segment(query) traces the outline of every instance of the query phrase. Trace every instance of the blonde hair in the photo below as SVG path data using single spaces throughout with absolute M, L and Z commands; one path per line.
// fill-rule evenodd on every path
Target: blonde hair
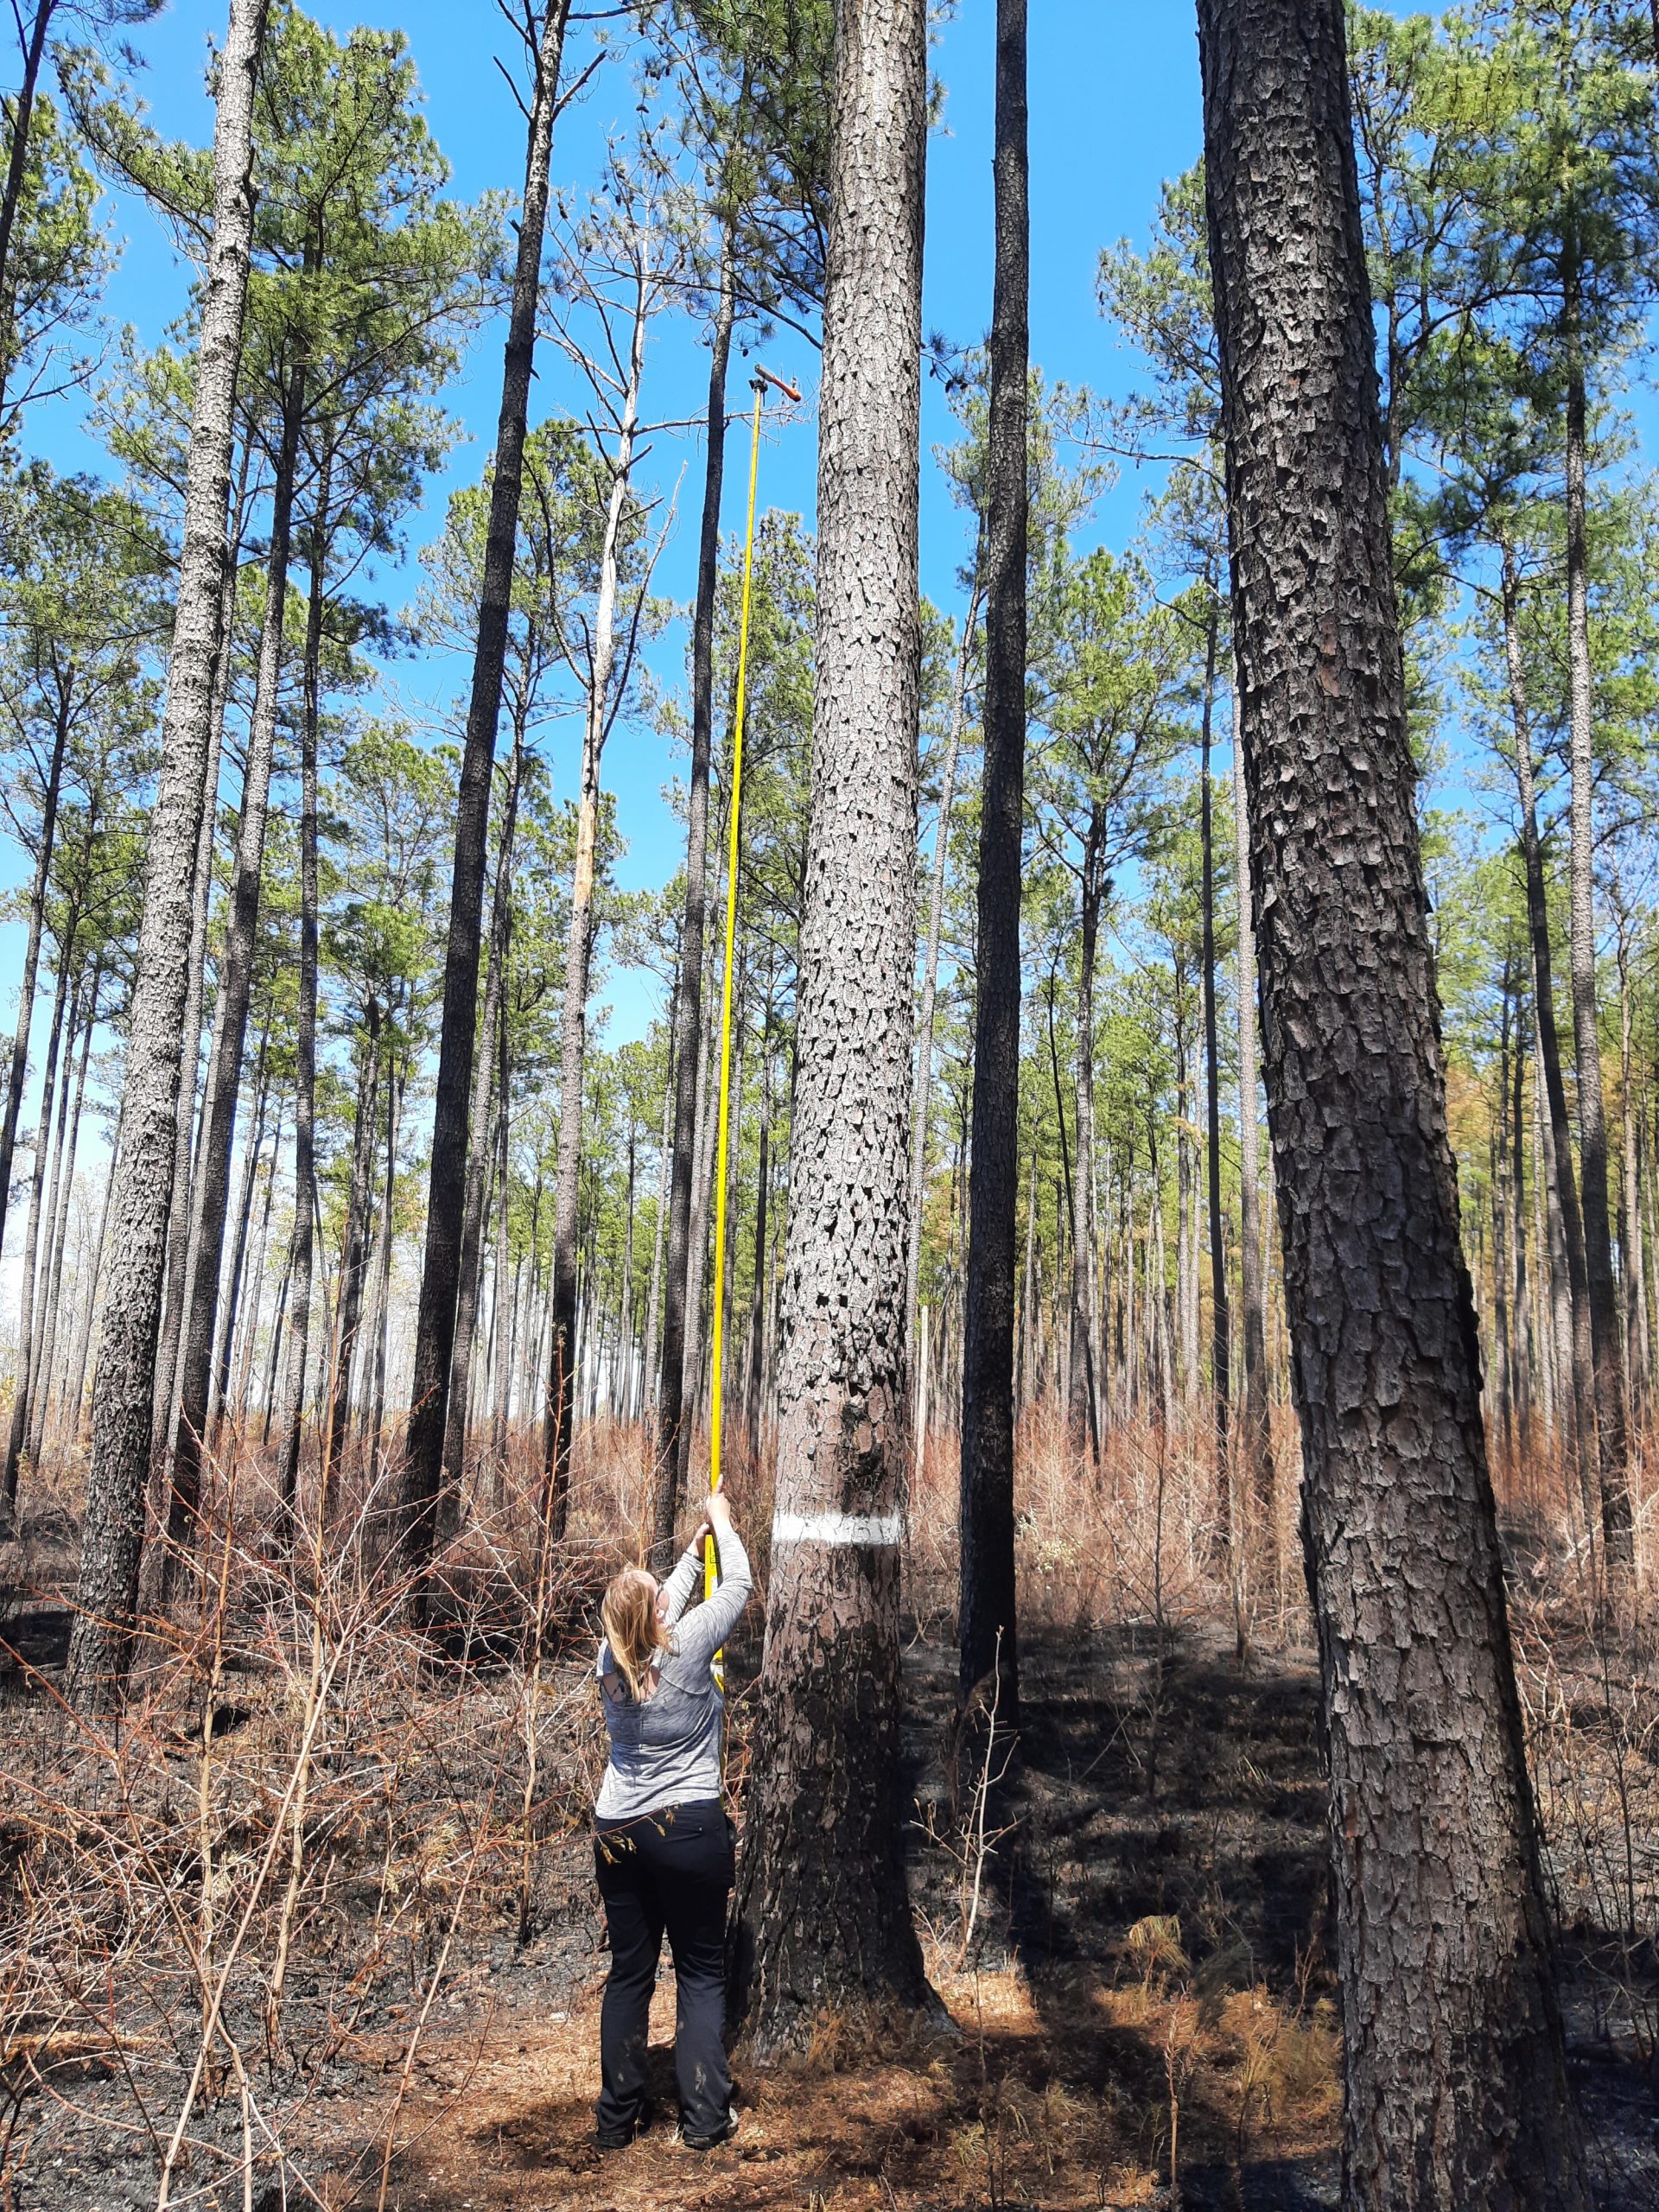
M 635 1701 L 643 1700 L 650 1664 L 662 1644 L 657 1608 L 658 1585 L 643 1567 L 624 1567 L 613 1578 L 601 1603 L 601 1618 L 612 1656 Z

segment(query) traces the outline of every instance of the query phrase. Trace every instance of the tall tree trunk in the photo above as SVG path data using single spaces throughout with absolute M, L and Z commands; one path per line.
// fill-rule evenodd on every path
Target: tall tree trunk
M 1063 1402 L 1069 1427 L 1085 1423 L 1090 1449 L 1097 1464 L 1100 1453 L 1092 1346 L 1085 1322 L 1086 1307 L 1079 1302 L 1078 1281 L 1080 1240 L 1077 1205 L 1068 1137 L 1054 1020 L 1054 974 L 1051 969 L 1047 993 L 1047 1027 L 1052 1077 L 1059 1129 L 1063 1196 L 1061 1250 L 1057 1262 L 1057 1278 L 1065 1274 L 1068 1230 L 1070 1246 L 1068 1331 L 1065 1341 Z M 1082 1412 L 1078 1408 L 1078 1392 L 1082 1395 Z
M 72 1099 L 67 1091 L 60 1115 L 58 1142 L 53 1173 L 53 1205 L 46 1265 L 46 1288 L 39 1354 L 35 1362 L 28 1457 L 32 1469 L 41 1465 L 56 1362 L 64 1257 L 81 1113 L 104 972 L 102 954 L 94 962 L 81 1029 L 81 1053 Z M 75 1029 L 72 1024 L 70 1045 L 65 1050 L 72 1052 Z
M 27 1076 L 28 1051 L 56 827 L 65 754 L 73 717 L 73 695 L 69 683 L 60 683 L 52 753 L 44 785 L 39 843 L 30 893 L 29 929 L 19 989 L 17 1020 L 14 1034 L 3 1116 L 0 1122 L 0 1245 L 3 1244 L 17 1128 Z
M 11 313 L 8 291 L 12 242 L 26 168 L 33 111 L 48 29 L 60 0 L 37 0 L 34 19 L 23 46 L 22 73 L 8 120 L 10 126 L 10 146 L 3 196 L 0 200 L 0 315 L 10 320 Z
M 1545 1199 L 1549 1290 L 1551 1360 L 1560 1430 L 1567 1439 L 1578 1478 L 1575 1484 L 1584 1516 L 1584 1532 L 1588 1537 L 1596 1527 L 1594 1500 L 1584 1453 L 1577 1449 L 1578 1427 L 1574 1398 L 1575 1348 L 1567 1243 L 1552 1118 L 1546 1095 L 1539 1008 L 1535 988 L 1534 1016 L 1535 1071 L 1535 1118 L 1542 1154 L 1541 1183 Z
M 507 334 L 473 678 L 458 803 L 427 1218 L 404 1467 L 405 1559 L 418 1573 L 430 1559 L 441 1493 L 464 1211 L 468 1105 L 474 1065 L 488 808 L 508 633 L 549 193 L 551 143 L 569 0 L 545 0 L 536 58 L 514 283 Z
M 243 1341 L 227 1408 L 238 1425 L 238 1448 L 251 1421 L 253 1401 L 253 1380 L 260 1325 L 264 1312 L 265 1279 L 270 1271 L 271 1216 L 282 1147 L 283 1125 L 288 1103 L 285 1095 L 279 1096 L 276 1122 L 266 1167 L 257 1262 L 254 1274 L 254 1294 L 241 1334 Z
M 708 816 L 713 729 L 714 641 L 726 434 L 726 391 L 735 309 L 734 238 L 729 220 L 723 232 L 719 302 L 711 339 L 706 427 L 705 479 L 692 638 L 692 750 L 688 806 L 685 899 L 681 929 L 671 1052 L 675 1097 L 657 1419 L 652 1554 L 665 1566 L 673 1549 L 687 1440 L 684 1402 L 688 1305 L 702 1297 L 701 1245 L 694 1249 L 692 1221 L 699 1109 L 699 1071 L 705 1053 L 702 1020 L 708 861 Z
M 235 1127 L 256 952 L 264 855 L 283 675 L 294 506 L 305 404 L 306 372 L 302 361 L 293 366 L 285 385 L 266 569 L 266 592 L 218 1000 L 201 1136 L 188 1204 L 190 1221 L 188 1300 L 181 1291 L 183 1342 L 168 1516 L 169 1582 L 193 1548 L 205 1447 Z M 178 1174 L 188 1166 L 188 1150 L 181 1150 Z M 205 839 L 207 862 L 211 872 L 211 841 Z
M 346 1228 L 340 1262 L 338 1313 L 331 1375 L 327 1391 L 327 1446 L 321 1483 L 325 1507 L 331 1483 L 338 1481 L 343 1463 L 350 1410 L 351 1381 L 369 1265 L 372 1179 L 378 1129 L 376 1111 L 380 1078 L 382 1010 L 378 1001 L 371 997 L 366 1010 L 367 1035 L 359 1083 Z
M 209 1421 L 215 1433 L 228 1407 L 233 1347 L 242 1296 L 255 1187 L 266 1130 L 269 1101 L 268 1057 L 271 1017 L 268 1014 L 262 1033 L 255 1074 L 255 1105 L 252 1130 L 245 1150 L 241 1194 L 238 1208 L 238 1226 L 224 1307 L 219 1324 L 213 1385 L 209 1403 Z M 276 1140 L 280 1143 L 283 1103 L 279 1098 Z M 262 1242 L 259 1265 L 263 1268 L 264 1247 Z
M 1209 222 L 1223 378 L 1234 594 L 1286 1292 L 1304 1451 L 1306 1559 L 1320 1654 L 1344 2035 L 1345 2205 L 1362 2212 L 1451 2212 L 1501 2202 L 1522 2212 L 1585 2212 L 1589 2198 L 1567 2066 L 1480 1408 L 1478 1327 L 1459 1236 L 1377 412 L 1372 321 L 1352 139 L 1342 0 L 1199 0 Z
M 132 1003 L 124 1102 L 124 1139 L 112 1207 L 111 1263 L 105 1289 L 88 1491 L 67 1686 L 73 1700 L 84 1706 L 123 1691 L 130 1662 L 150 1451 L 156 1348 L 176 1126 L 195 874 L 228 559 L 227 524 L 235 391 L 241 350 L 253 215 L 251 117 L 270 0 L 231 0 L 227 39 L 219 57 L 214 152 L 214 230 L 204 293 L 186 493 L 185 524 Z
M 1501 988 L 1497 1099 L 1498 1110 L 1490 1122 L 1489 1170 L 1491 1192 L 1493 1326 L 1500 1463 L 1514 1474 L 1514 1367 L 1510 1319 L 1509 1265 L 1510 1169 L 1507 1110 L 1511 1034 L 1512 979 L 1507 957 Z
M 97 1313 L 106 1251 L 111 1198 L 120 1155 L 125 1101 L 118 1110 L 109 1175 L 99 1210 L 99 1226 L 86 1292 L 79 1317 L 77 1348 L 70 1368 L 72 1379 L 66 1394 L 71 1421 L 71 1436 L 79 1439 L 91 1357 L 93 1325 Z
M 1036 1253 L 1037 1205 L 1039 1161 L 1037 1145 L 1033 1142 L 1028 1185 L 1023 1292 L 1015 1382 L 1015 1417 L 1032 1402 L 1037 1389 L 1036 1334 L 1039 1295 Z
M 1230 1325 L 1221 1191 L 1220 1083 L 1215 931 L 1215 885 L 1212 785 L 1211 762 L 1219 622 L 1219 612 L 1212 610 L 1208 632 L 1201 740 L 1202 934 L 1203 995 L 1206 1068 L 1206 1140 L 1208 1223 L 1212 1297 L 1211 1386 L 1219 1518 L 1230 1550 L 1236 1549 L 1239 1519 L 1232 1493 L 1230 1433 Z
M 1592 1338 L 1583 1221 L 1575 1173 L 1554 1005 L 1548 906 L 1536 804 L 1529 718 L 1519 623 L 1518 588 L 1513 551 L 1506 543 L 1503 550 L 1503 596 L 1507 665 L 1532 959 L 1537 1042 L 1548 1107 L 1551 1189 L 1560 1214 L 1571 1310 L 1567 1375 L 1571 1382 L 1572 1430 L 1586 1534 L 1596 1526 L 1597 1460 Z
M 1628 1598 L 1634 1562 L 1622 1335 L 1611 1233 L 1608 1146 L 1603 1087 L 1596 972 L 1593 686 L 1587 604 L 1586 505 L 1586 400 L 1581 326 L 1581 280 L 1575 242 L 1570 235 L 1562 270 L 1567 362 L 1566 446 L 1567 558 L 1571 779 L 1569 874 L 1570 952 L 1586 1267 L 1593 1363 L 1594 1405 L 1603 1537 L 1609 1580 Z
M 1630 947 L 1626 934 L 1621 930 L 1618 949 L 1620 1010 L 1621 1233 L 1627 1373 L 1631 1419 L 1639 1427 L 1643 1421 L 1649 1382 L 1647 1319 L 1638 1141 L 1639 1117 L 1633 1097 L 1632 1011 L 1630 972 Z
M 294 1230 L 290 1225 L 269 1346 L 264 1389 L 261 1448 L 268 1446 L 275 1415 L 276 1387 L 283 1372 L 283 1354 L 285 1348 L 285 1326 L 289 1287 L 291 1282 Z
M 481 1268 L 486 1194 L 493 1130 L 490 1102 L 497 1066 L 497 1045 L 505 982 L 517 818 L 524 763 L 523 722 L 516 719 L 498 849 L 487 954 L 485 999 L 469 1120 L 470 1136 L 458 1285 L 454 1340 L 451 1356 L 441 1528 L 446 1537 L 458 1527 L 465 1489 L 468 1414 Z
M 562 1028 L 561 1079 L 552 1275 L 552 1344 L 544 1455 L 550 1505 L 545 1523 L 554 1541 L 563 1541 L 567 1517 L 577 1351 L 577 1256 L 587 1008 L 593 939 L 602 752 L 611 717 L 621 526 L 633 462 L 646 327 L 643 244 L 635 249 L 641 255 L 628 367 L 601 550 L 582 755 Z
M 498 1504 L 506 1465 L 512 1379 L 512 1335 L 518 1320 L 517 1276 L 513 1275 L 511 1318 L 507 1311 L 510 1256 L 511 1191 L 511 1065 L 505 990 L 498 1014 L 496 1200 L 497 1212 L 494 1260 L 493 1332 L 494 1352 L 492 1363 L 493 1411 L 491 1450 L 493 1486 Z M 632 1203 L 630 1210 L 630 1247 L 632 1243 Z
M 938 976 L 949 865 L 950 836 L 961 743 L 964 726 L 969 673 L 974 632 L 977 620 L 983 531 L 976 555 L 973 591 L 960 634 L 951 717 L 936 833 L 919 1021 L 911 1141 L 906 1341 L 913 1339 L 919 1290 L 919 1270 L 924 1226 L 927 1142 L 931 1096 Z
M 740 2004 L 761 2051 L 803 2043 L 828 2012 L 862 2030 L 925 2002 L 924 1971 L 906 1890 L 899 1791 L 899 1571 L 909 1420 L 905 1328 L 907 1154 L 912 1089 L 919 641 L 917 536 L 927 20 L 925 0 L 836 0 L 818 493 L 817 643 L 808 858 L 800 939 L 791 1179 L 771 1578 L 752 1795 L 734 1902 Z
M 666 1048 L 667 1058 L 660 1132 L 656 1220 L 653 1230 L 652 1268 L 648 1297 L 644 1358 L 645 1412 L 653 1413 L 659 1385 L 658 1346 L 661 1324 L 673 1127 L 677 1096 L 676 1044 L 683 964 L 677 959 L 670 1008 Z
M 41 1082 L 41 1100 L 30 1177 L 30 1199 L 22 1262 L 15 1392 L 0 1486 L 8 1517 L 13 1514 L 18 1492 L 19 1468 L 26 1441 L 32 1392 L 35 1386 L 35 1316 L 39 1240 L 56 1090 L 57 1068 L 67 1012 L 71 1031 L 71 1052 L 79 999 L 79 974 L 72 980 L 74 930 L 71 923 L 60 954 L 58 986 Z
M 320 734 L 322 628 L 328 499 L 327 472 L 325 465 L 310 535 L 310 564 L 302 709 L 301 917 L 295 1096 L 295 1229 L 290 1256 L 289 1364 L 276 1473 L 286 1542 L 294 1541 L 299 1518 L 299 1482 L 316 1238 L 315 1136 L 319 940 L 318 753 Z M 327 1497 L 319 1494 L 318 1516 L 326 1518 Z
M 385 1440 L 385 1437 L 392 1248 L 394 1233 L 397 1165 L 408 1069 L 399 1069 L 394 1055 L 388 1072 L 385 1162 L 378 1263 L 372 1382 L 367 1425 L 367 1497 L 374 1499 L 380 1482 Z
M 771 1189 L 771 1124 L 772 1114 L 772 1055 L 770 1045 L 772 978 L 769 972 L 766 1013 L 760 1036 L 761 1084 L 753 1247 L 753 1273 L 744 1389 L 746 1427 L 751 1461 L 758 1453 L 761 1424 L 761 1405 L 766 1293 L 766 1263 Z
M 175 1478 L 170 1455 L 176 1440 L 183 1384 L 181 1349 L 190 1288 L 195 1276 L 201 1241 L 198 1193 L 217 1051 L 226 1013 L 225 980 L 221 970 L 209 1057 L 208 1085 L 199 1128 L 196 1109 L 206 963 L 223 736 L 230 684 L 238 570 L 254 442 L 250 434 L 242 442 L 228 539 L 227 572 L 196 864 L 181 1087 L 168 1229 L 164 1306 L 157 1363 L 153 1446 L 157 1466 L 169 1491 Z M 286 567 L 286 521 L 279 532 L 274 513 L 271 551 L 274 558 L 279 533 L 283 539 L 283 567 Z M 291 490 L 293 463 L 289 457 L 289 480 Z M 169 1573 L 175 1553 L 167 1555 Z
M 1249 821 L 1239 715 L 1238 684 L 1235 675 L 1233 766 L 1238 929 L 1236 987 L 1238 1041 L 1241 1177 L 1240 1293 L 1243 1366 L 1240 1431 L 1248 1462 L 1265 1565 L 1276 1571 L 1279 1517 L 1267 1360 L 1257 1096 L 1256 960 Z
M 984 738 L 978 881 L 970 1216 L 965 1274 L 960 1484 L 959 1696 L 964 1705 L 979 1683 L 995 1673 L 997 1715 L 1004 1726 L 1018 1726 L 1014 1380 L 1019 1155 L 1019 1096 L 1021 983 L 1020 935 L 1026 740 L 1027 485 L 1029 385 L 1029 225 L 1026 0 L 996 0 L 994 175 L 995 270 L 988 422 Z
M 1511 1238 L 1513 1249 L 1514 1321 L 1516 1339 L 1516 1406 L 1518 1447 L 1522 1466 L 1533 1466 L 1533 1412 L 1535 1349 L 1527 1234 L 1527 1183 L 1524 1117 L 1525 1077 L 1528 1060 L 1525 988 L 1517 999 L 1517 1019 L 1512 1093 L 1511 1153 Z
M 688 1252 L 683 1380 L 683 1419 L 680 1438 L 679 1495 L 685 1495 L 691 1440 L 696 1432 L 702 1409 L 703 1354 L 714 1192 L 714 1166 L 718 1125 L 717 1076 L 714 1062 L 714 1024 L 706 1024 L 700 1046 L 693 1184 Z M 713 995 L 713 972 L 705 978 L 705 1003 Z
M 1095 1120 L 1095 988 L 1100 918 L 1107 889 L 1103 864 L 1105 810 L 1093 806 L 1083 853 L 1074 1101 L 1076 1135 L 1075 1188 L 1071 1205 L 1073 1236 L 1071 1276 L 1071 1373 L 1068 1388 L 1072 1450 L 1079 1454 L 1090 1446 L 1097 1465 L 1100 1456 L 1101 1401 L 1098 1389 L 1099 1347 L 1096 1327 L 1096 1297 L 1093 1194 L 1096 1169 Z

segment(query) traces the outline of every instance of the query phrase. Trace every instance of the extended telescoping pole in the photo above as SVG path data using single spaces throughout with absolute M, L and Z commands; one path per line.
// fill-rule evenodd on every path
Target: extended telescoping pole
M 721 1481 L 723 1335 L 728 1234 L 727 1200 L 730 1129 L 730 1084 L 743 762 L 757 484 L 764 404 L 768 386 L 798 405 L 802 396 L 795 387 L 759 365 L 752 379 L 754 396 L 731 772 L 717 1135 L 710 1441 L 710 1490 L 718 1491 Z M 712 1596 L 717 1582 L 717 1549 L 711 1536 L 705 1542 L 704 1597 Z

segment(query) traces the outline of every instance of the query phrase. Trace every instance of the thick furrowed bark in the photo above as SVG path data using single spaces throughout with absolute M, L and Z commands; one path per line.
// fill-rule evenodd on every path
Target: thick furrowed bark
M 1328 1752 L 1345 2074 L 1344 2199 L 1359 2212 L 1463 2212 L 1474 2204 L 1580 2212 L 1589 2201 L 1565 2061 L 1484 1437 L 1475 1313 L 1461 1249 L 1399 639 L 1339 0 L 1200 0 L 1211 239 L 1222 359 L 1245 764 L 1257 886 L 1266 1054 L 1296 1396 L 1304 1440 L 1306 1548 L 1319 1636 Z
M 251 117 L 269 0 L 232 0 L 221 63 L 214 153 L 214 232 L 204 296 L 177 601 L 133 995 L 123 1109 L 123 1141 L 111 1206 L 111 1263 L 105 1285 L 88 1494 L 67 1683 L 70 1697 L 83 1705 L 122 1692 L 130 1662 L 150 1452 L 156 1359 L 176 1123 L 195 872 L 228 556 L 227 528 L 235 390 L 240 356 L 252 226 Z
M 821 400 L 817 687 L 800 980 L 772 1576 L 752 1793 L 736 1900 L 738 1993 L 748 2033 L 763 2050 L 802 2043 L 823 2013 L 868 2022 L 925 2005 L 923 1967 L 906 1898 L 899 1797 L 899 1529 L 910 1442 L 906 1347 L 906 1178 L 913 1020 L 915 836 L 919 654 L 917 524 L 926 13 L 923 0 L 838 0 L 833 104 L 833 181 Z

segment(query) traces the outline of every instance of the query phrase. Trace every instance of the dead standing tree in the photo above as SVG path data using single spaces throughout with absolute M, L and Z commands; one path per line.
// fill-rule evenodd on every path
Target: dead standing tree
M 620 160 L 613 160 L 607 193 L 586 222 L 574 228 L 561 263 L 548 334 L 586 385 L 590 402 L 584 425 L 591 447 L 593 505 L 601 524 L 592 575 L 592 614 L 567 604 L 559 626 L 561 645 L 582 692 L 583 738 L 561 1039 L 560 1118 L 556 1155 L 550 1353 L 544 1439 L 547 1525 L 555 1541 L 564 1535 L 568 1508 L 578 1348 L 578 1239 L 587 1011 L 601 861 L 601 772 L 605 746 L 628 696 L 639 642 L 652 621 L 651 578 L 672 522 L 672 505 L 653 542 L 648 539 L 652 510 L 634 492 L 635 475 L 657 433 L 685 424 L 641 423 L 640 403 L 648 328 L 655 315 L 680 299 L 687 276 L 676 215 L 645 197 Z
M 1501 2202 L 1523 2212 L 1580 2212 L 1589 2201 L 1565 2058 L 1481 1413 L 1476 1315 L 1461 1244 L 1408 731 L 1340 0 L 1199 0 L 1211 263 L 1222 358 L 1234 598 L 1268 1081 L 1296 1395 L 1304 1441 L 1306 1553 L 1320 1647 L 1344 2044 L 1344 2204 L 1363 2212 L 1445 2212 Z

